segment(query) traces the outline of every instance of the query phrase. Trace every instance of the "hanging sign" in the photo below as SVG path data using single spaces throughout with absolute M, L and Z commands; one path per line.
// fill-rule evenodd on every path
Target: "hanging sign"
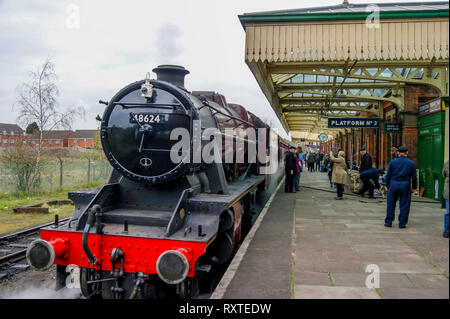
M 402 130 L 401 123 L 389 122 L 385 122 L 384 121 L 383 126 L 384 133 L 401 133 Z
M 419 107 L 419 116 L 427 115 L 428 114 L 441 111 L 442 109 L 442 104 L 441 99 L 437 99 L 427 104 L 420 106 Z
M 380 126 L 380 118 L 328 118 L 328 128 L 379 128 Z

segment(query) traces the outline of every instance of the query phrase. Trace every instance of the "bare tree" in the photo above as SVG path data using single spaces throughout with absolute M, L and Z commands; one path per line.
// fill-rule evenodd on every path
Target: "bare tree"
M 49 57 L 36 71 L 30 73 L 29 81 L 23 83 L 18 86 L 17 91 L 18 95 L 17 102 L 20 108 L 19 113 L 18 122 L 26 126 L 31 123 L 36 122 L 39 134 L 39 143 L 37 147 L 36 160 L 34 167 L 34 172 L 31 177 L 31 181 L 30 185 L 36 185 L 35 180 L 39 179 L 40 171 L 40 165 L 42 153 L 43 132 L 61 128 L 69 129 L 72 125 L 74 119 L 79 116 L 84 116 L 84 109 L 81 107 L 76 107 L 62 111 L 58 106 L 57 98 L 59 94 L 57 83 L 57 76 L 55 72 L 55 65 Z

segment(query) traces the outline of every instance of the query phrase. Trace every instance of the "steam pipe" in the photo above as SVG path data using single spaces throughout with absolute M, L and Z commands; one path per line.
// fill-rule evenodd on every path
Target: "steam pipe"
M 89 262 L 93 265 L 97 264 L 97 259 L 93 253 L 91 251 L 88 244 L 88 240 L 89 232 L 91 228 L 95 223 L 96 213 L 101 214 L 101 207 L 98 205 L 94 205 L 89 211 L 87 221 L 83 231 L 82 240 L 82 245 L 83 249 L 89 260 Z

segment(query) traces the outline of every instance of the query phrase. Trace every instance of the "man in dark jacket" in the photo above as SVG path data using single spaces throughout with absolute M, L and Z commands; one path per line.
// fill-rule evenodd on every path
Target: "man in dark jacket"
M 365 148 L 364 147 L 360 149 L 361 161 L 359 171 L 361 173 L 371 168 L 372 168 L 372 160 L 371 156 L 367 153 Z
M 411 194 L 415 192 L 417 188 L 417 184 L 416 167 L 413 161 L 412 161 L 407 158 L 408 150 L 406 147 L 402 146 L 398 148 L 398 153 L 399 157 L 391 161 L 389 164 L 385 180 L 388 191 L 387 194 L 387 208 L 385 222 L 385 227 L 392 227 L 392 223 L 395 218 L 395 208 L 397 200 L 399 200 L 400 212 L 398 219 L 399 223 L 399 228 L 405 228 L 408 221 L 411 199 Z
M 364 196 L 364 194 L 368 189 L 369 193 L 369 197 L 370 199 L 374 199 L 374 188 L 378 189 L 380 188 L 379 181 L 379 177 L 384 175 L 386 173 L 382 170 L 379 170 L 375 168 L 371 168 L 367 170 L 360 174 L 360 178 L 363 182 L 363 188 L 357 193 L 360 195 Z
M 289 146 L 289 151 L 286 155 L 285 160 L 285 171 L 286 175 L 285 182 L 285 192 L 294 192 L 293 185 L 294 180 L 294 176 L 297 172 L 296 161 L 294 154 L 295 150 L 295 147 L 291 146 L 290 148 Z
M 367 153 L 365 148 L 363 146 L 360 150 L 361 160 L 360 164 L 359 171 L 360 174 L 369 169 L 372 168 L 372 160 L 371 156 Z M 359 194 L 362 190 L 363 189 L 369 187 L 366 185 L 364 185 L 364 180 L 360 179 L 360 183 L 358 191 Z
M 315 157 L 313 153 L 310 151 L 307 157 L 308 166 L 308 170 L 309 172 L 313 172 L 314 170 Z

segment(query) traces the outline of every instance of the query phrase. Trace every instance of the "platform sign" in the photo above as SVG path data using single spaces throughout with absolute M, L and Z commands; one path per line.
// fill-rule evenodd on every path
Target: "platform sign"
M 384 121 L 383 126 L 384 133 L 394 133 L 398 134 L 402 132 L 402 130 L 401 123 L 389 122 L 385 122 Z
M 380 118 L 328 118 L 328 128 L 379 128 L 380 126 Z

